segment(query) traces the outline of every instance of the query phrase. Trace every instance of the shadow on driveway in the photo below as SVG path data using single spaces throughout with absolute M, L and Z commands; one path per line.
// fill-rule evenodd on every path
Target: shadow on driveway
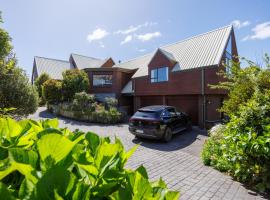
M 187 149 L 185 150 L 197 156 L 199 155 L 202 148 L 204 142 L 207 137 L 207 131 L 199 129 L 198 127 L 193 127 L 193 129 L 189 131 L 185 131 L 175 134 L 170 142 L 166 143 L 158 140 L 154 140 L 139 138 L 134 138 L 132 141 L 133 143 L 138 144 L 145 147 L 162 151 L 175 151 L 181 149 Z

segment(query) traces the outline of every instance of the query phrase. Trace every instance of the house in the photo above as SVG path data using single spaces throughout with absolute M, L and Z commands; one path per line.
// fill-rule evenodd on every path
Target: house
M 33 84 L 36 78 L 43 73 L 47 73 L 53 79 L 61 80 L 63 78 L 62 75 L 63 72 L 70 69 L 80 69 L 80 70 L 88 68 L 112 67 L 115 64 L 112 58 L 102 59 L 84 56 L 76 54 L 71 54 L 68 61 L 56 59 L 47 58 L 36 56 L 34 58 L 32 74 L 31 80 L 32 84 Z
M 175 106 L 178 109 L 190 115 L 193 123 L 204 127 L 208 123 L 214 122 L 222 118 L 222 114 L 217 111 L 226 96 L 226 90 L 210 89 L 209 84 L 215 85 L 223 79 L 216 74 L 222 69 L 226 70 L 225 64 L 229 64 L 230 60 L 234 59 L 238 56 L 234 31 L 232 26 L 227 26 L 212 31 L 189 38 L 169 45 L 163 46 L 151 53 L 125 62 L 115 64 L 111 58 L 100 61 L 93 62 L 91 57 L 88 63 L 88 57 L 78 56 L 70 56 L 69 62 L 62 63 L 56 71 L 54 64 L 50 66 L 52 72 L 56 74 L 63 69 L 72 67 L 85 70 L 88 74 L 91 84 L 88 92 L 103 96 L 112 96 L 117 98 L 121 107 L 126 109 L 129 113 L 133 113 L 140 107 L 157 104 L 163 104 Z M 37 75 L 44 69 L 38 65 L 40 58 L 35 57 L 33 74 L 38 71 Z M 45 66 L 49 67 L 49 64 Z

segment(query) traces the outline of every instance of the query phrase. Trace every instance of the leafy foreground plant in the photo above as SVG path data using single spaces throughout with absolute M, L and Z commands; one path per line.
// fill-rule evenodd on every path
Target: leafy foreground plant
M 136 149 L 136 146 L 126 153 L 120 140 L 116 138 L 113 144 L 108 137 L 102 138 L 95 134 L 90 132 L 84 133 L 79 131 L 73 132 L 66 129 L 59 129 L 57 119 L 41 121 L 27 120 L 18 121 L 8 118 L 0 118 L 0 199 L 28 199 L 32 200 L 63 199 L 81 200 L 88 199 L 135 199 L 179 199 L 179 192 L 169 191 L 162 179 L 154 183 L 149 182 L 146 169 L 142 166 L 134 171 L 125 169 L 124 166 L 128 159 Z
M 239 63 L 233 64 L 231 74 L 224 77 L 229 81 L 220 84 L 217 88 L 227 89 L 229 93 L 229 98 L 225 101 L 221 111 L 224 111 L 230 118 L 227 124 L 217 129 L 215 134 L 210 134 L 210 138 L 205 143 L 202 153 L 202 158 L 205 164 L 213 166 L 219 170 L 228 172 L 238 180 L 247 184 L 262 192 L 270 190 L 270 58 L 266 56 L 266 64 L 264 68 L 260 67 L 249 61 L 250 66 L 243 69 L 239 67 Z

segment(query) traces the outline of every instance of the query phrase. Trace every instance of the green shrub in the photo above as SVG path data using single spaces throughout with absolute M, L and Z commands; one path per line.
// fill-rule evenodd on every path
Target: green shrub
M 238 180 L 253 186 L 260 191 L 264 191 L 270 188 L 270 70 L 269 57 L 266 57 L 266 66 L 262 68 L 249 61 L 250 66 L 243 69 L 239 68 L 239 64 L 233 65 L 232 74 L 226 75 L 227 81 L 220 84 L 218 87 L 229 91 L 229 97 L 225 102 L 221 110 L 229 116 L 230 120 L 222 130 L 221 137 L 210 136 L 203 148 L 202 157 L 205 164 L 211 165 L 220 170 L 227 171 Z
M 105 104 L 106 108 L 109 108 L 107 109 L 112 108 L 113 108 L 117 107 L 118 103 L 118 100 L 115 98 L 110 97 L 106 97 L 105 100 Z
M 70 70 L 68 70 L 64 72 L 63 73 L 63 94 L 64 100 L 69 101 L 71 101 L 76 93 L 82 92 L 85 91 L 85 92 L 89 90 L 89 81 L 87 73 L 82 70 L 74 69 Z
M 224 138 L 224 133 L 225 125 L 216 125 L 210 129 L 209 134 L 210 137 L 206 140 L 201 154 L 203 162 L 205 165 L 209 165 L 213 166 L 217 169 L 221 171 L 227 171 L 228 169 L 227 163 L 223 160 L 221 160 L 222 153 L 221 148 L 222 142 Z
M 35 81 L 34 83 L 37 89 L 39 96 L 39 103 L 40 105 L 44 105 L 45 103 L 45 99 L 43 98 L 42 91 L 43 83 L 44 83 L 48 80 L 50 79 L 49 75 L 45 73 L 42 73 Z
M 51 104 L 56 104 L 60 102 L 61 102 L 62 98 L 62 82 L 58 80 L 49 79 L 51 80 L 47 80 L 43 85 L 42 91 L 43 97 L 46 101 L 47 102 Z
M 74 98 L 71 104 L 71 110 L 76 111 L 81 111 L 86 113 L 93 112 L 95 111 L 96 103 L 94 97 L 94 95 L 87 94 L 86 92 L 81 92 L 79 93 L 75 93 Z
M 93 122 L 109 124 L 113 124 L 118 123 L 122 121 L 122 114 L 115 108 L 111 108 L 108 110 L 107 111 L 104 107 L 97 111 L 92 113 L 92 116 Z
M 42 200 L 53 199 L 57 200 L 64 199 L 68 200 L 95 199 L 112 199 L 116 200 L 137 199 L 142 199 L 177 200 L 180 193 L 168 190 L 166 185 L 161 179 L 156 182 L 150 182 L 145 168 L 142 166 L 135 170 L 125 169 L 125 164 L 134 151 L 136 150 L 137 146 L 126 152 L 120 140 L 116 138 L 113 144 L 108 137 L 102 138 L 95 134 L 90 132 L 84 133 L 79 131 L 71 132 L 66 129 L 59 129 L 57 119 L 43 121 L 25 120 L 17 122 L 9 118 L 0 118 L 0 158 L 1 162 L 0 175 L 0 195 L 6 199 L 28 199 L 33 200 L 38 199 Z

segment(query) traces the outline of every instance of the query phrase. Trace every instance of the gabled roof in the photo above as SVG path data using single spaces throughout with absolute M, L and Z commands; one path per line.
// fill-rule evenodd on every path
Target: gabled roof
M 159 51 L 170 60 L 174 62 L 176 62 L 176 60 L 173 54 L 163 49 L 158 48 L 158 52 Z
M 164 57 L 165 55 L 166 59 L 170 61 L 170 62 L 175 64 L 177 62 L 175 58 L 172 53 L 165 51 L 164 49 L 158 48 L 154 54 L 152 54 L 152 57 L 149 62 L 148 65 L 155 59 L 156 55 L 158 55 L 158 53 L 161 53 Z
M 38 77 L 39 76 L 43 73 L 47 73 L 52 79 L 57 79 L 61 80 L 62 78 L 62 72 L 69 69 L 73 69 L 74 67 L 67 61 L 54 59 L 41 57 L 35 56 L 34 59 L 34 67 L 36 67 L 37 73 Z
M 98 68 L 100 67 L 110 59 L 111 58 L 105 59 L 101 59 L 90 57 L 85 56 L 72 53 L 70 57 L 72 58 L 75 64 L 78 69 L 94 68 Z
M 232 25 L 224 27 L 206 33 L 189 38 L 179 42 L 161 47 L 160 49 L 165 51 L 167 55 L 171 56 L 178 62 L 173 70 L 174 71 L 197 68 L 201 67 L 219 65 L 221 61 L 226 45 L 230 35 L 233 30 Z M 125 62 L 112 66 L 115 67 L 130 69 L 138 69 L 132 78 L 134 78 L 148 75 L 148 64 L 155 53 L 151 53 Z

